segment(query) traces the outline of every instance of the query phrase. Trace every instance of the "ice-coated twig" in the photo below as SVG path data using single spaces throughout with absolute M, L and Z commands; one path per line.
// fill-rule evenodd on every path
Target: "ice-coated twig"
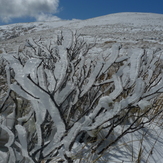
M 139 79 L 136 79 L 136 83 L 132 96 L 127 97 L 127 101 L 128 100 L 130 104 L 135 103 L 138 99 L 139 101 L 139 99 L 142 95 L 144 91 L 145 86 L 144 82 L 141 78 L 137 78 Z
M 130 70 L 130 85 L 134 85 L 133 84 L 138 76 L 140 65 L 140 60 L 142 56 L 144 53 L 145 52 L 141 49 L 132 49 L 131 54 L 131 59 L 130 57 L 131 62 L 130 60 L 131 65 Z
M 109 58 L 104 66 L 102 70 L 102 71 L 104 74 L 113 63 L 114 63 L 118 56 L 120 47 L 122 45 L 118 44 L 114 44 L 112 47 L 111 51 L 111 55 L 110 53 Z
M 7 143 L 4 145 L 8 148 L 9 152 L 9 157 L 8 155 L 9 159 L 8 157 L 9 162 L 14 163 L 16 160 L 13 148 L 11 147 L 14 142 L 15 137 L 13 133 L 9 128 L 2 124 L 0 124 L 0 128 L 7 132 L 8 136 L 8 138 L 9 138 Z
M 154 103 L 163 91 L 163 85 L 162 64 L 160 61 L 161 50 L 156 53 L 158 57 L 155 57 L 155 51 L 153 50 L 131 47 L 126 55 L 122 56 L 120 54 L 121 47 L 126 45 L 116 43 L 106 49 L 100 50 L 100 55 L 93 55 L 94 51 L 99 49 L 95 48 L 89 51 L 92 45 L 88 45 L 84 42 L 84 38 L 68 30 L 64 30 L 56 37 L 54 41 L 50 40 L 47 43 L 42 40 L 35 40 L 31 38 L 28 41 L 28 47 L 25 46 L 24 52 L 18 52 L 18 55 L 12 54 L 10 56 L 6 54 L 3 57 L 7 64 L 6 69 L 8 89 L 10 92 L 4 92 L 7 98 L 1 98 L 5 107 L 12 105 L 13 107 L 7 108 L 4 116 L 6 120 L 1 120 L 1 126 L 3 133 L 6 131 L 10 137 L 7 144 L 10 155 L 16 161 L 35 162 L 50 161 L 55 157 L 57 161 L 73 162 L 74 158 L 78 158 L 81 152 L 81 162 L 87 161 L 92 162 L 99 157 L 96 153 L 111 152 L 107 149 L 116 143 L 128 133 L 132 133 L 144 127 L 144 124 L 149 124 L 157 115 L 149 115 L 152 107 L 155 107 Z M 29 107 L 25 107 L 18 105 L 11 91 L 24 100 L 28 100 Z M 17 119 L 12 124 L 6 125 L 7 118 L 14 117 Z M 18 110 L 23 112 L 19 115 L 16 114 Z M 85 153 L 91 156 L 88 160 Z M 16 129 L 14 135 L 11 130 Z M 101 154 L 101 158 L 105 157 Z
M 115 90 L 109 95 L 111 98 L 112 99 L 116 99 L 119 94 L 123 91 L 123 89 L 120 77 L 119 77 L 115 75 L 113 75 L 114 84 L 115 86 Z
M 16 125 L 15 127 L 18 133 L 18 137 L 20 142 L 22 154 L 24 157 L 30 159 L 28 160 L 32 162 L 30 163 L 34 163 L 34 162 L 30 157 L 28 153 L 27 140 L 27 133 L 24 127 L 20 125 Z
M 88 80 L 89 80 L 85 87 L 84 86 L 84 90 L 82 92 L 80 96 L 81 97 L 91 88 L 95 81 L 97 76 L 98 76 L 103 66 L 103 64 L 99 62 L 100 63 L 97 63 L 95 67 Z

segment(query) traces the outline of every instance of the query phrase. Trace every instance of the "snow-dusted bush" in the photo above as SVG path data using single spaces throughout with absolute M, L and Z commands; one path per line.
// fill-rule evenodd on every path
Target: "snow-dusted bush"
M 133 48 L 129 49 L 127 54 L 123 56 L 119 54 L 122 45 L 118 43 L 113 44 L 111 49 L 107 49 L 98 55 L 94 55 L 89 51 L 96 45 L 88 45 L 81 36 L 68 30 L 64 30 L 56 36 L 56 40 L 51 40 L 47 41 L 28 39 L 24 50 L 12 55 L 2 55 L 5 61 L 6 81 L 8 85 L 8 89 L 5 94 L 0 100 L 4 102 L 1 106 L 1 122 L 0 126 L 2 139 L 4 132 L 6 136 L 5 149 L 0 154 L 10 162 L 39 162 L 43 161 L 48 162 L 52 160 L 55 162 L 66 162 L 70 163 L 75 161 L 86 162 L 97 162 L 106 157 L 113 146 L 125 136 L 129 133 L 133 133 L 145 127 L 163 111 L 156 106 L 158 99 L 163 91 L 163 80 L 161 56 L 161 51 L 148 50 L 139 48 Z M 8 112 L 5 110 L 9 105 Z

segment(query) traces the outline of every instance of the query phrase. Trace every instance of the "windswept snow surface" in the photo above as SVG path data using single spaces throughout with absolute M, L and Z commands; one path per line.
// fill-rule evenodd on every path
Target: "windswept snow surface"
M 25 40 L 31 37 L 35 39 L 41 39 L 47 43 L 47 40 L 51 40 L 56 37 L 55 33 L 64 28 L 67 28 L 76 31 L 82 35 L 88 43 L 92 43 L 96 40 L 97 45 L 89 52 L 95 55 L 99 55 L 103 50 L 109 48 L 107 52 L 112 54 L 111 44 L 118 43 L 123 45 L 119 53 L 124 57 L 127 57 L 128 54 L 126 49 L 129 47 L 133 47 L 146 48 L 150 51 L 156 51 L 163 47 L 163 15 L 159 14 L 145 13 L 119 13 L 117 14 L 112 14 L 104 16 L 86 20 L 62 20 L 51 22 L 46 22 L 24 23 L 0 26 L 0 52 L 5 51 L 8 53 L 16 53 L 18 44 L 22 50 L 25 44 Z M 118 162 L 131 163 L 131 162 L 135 163 L 141 149 L 142 154 L 141 157 L 141 162 L 154 163 L 163 163 L 163 134 L 162 125 L 160 128 L 156 125 L 152 125 L 146 127 L 150 128 L 148 132 L 144 129 L 131 134 L 126 135 L 116 146 L 113 146 L 112 151 L 106 156 L 106 160 L 101 160 L 109 163 Z M 3 151 L 0 151 L 0 162 L 3 162 L 7 156 Z M 136 72 L 137 65 L 133 64 L 133 74 L 135 70 Z M 120 131 L 116 130 L 114 134 L 118 134 Z M 20 129 L 19 131 L 19 136 L 22 136 Z M 126 75 L 127 77 L 127 69 L 125 69 Z M 148 151 L 151 150 L 150 155 L 146 154 L 150 152 Z M 133 58 L 140 58 L 137 57 L 133 56 Z M 115 80 L 118 81 L 118 80 L 115 76 Z M 125 77 L 124 80 L 125 83 Z

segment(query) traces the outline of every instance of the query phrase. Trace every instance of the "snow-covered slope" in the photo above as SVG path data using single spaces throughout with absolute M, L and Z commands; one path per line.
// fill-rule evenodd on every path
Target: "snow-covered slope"
M 15 45 L 18 45 L 23 42 L 30 37 L 37 38 L 42 37 L 40 38 L 44 40 L 49 39 L 53 39 L 55 31 L 64 28 L 68 28 L 72 30 L 76 30 L 82 35 L 86 37 L 89 41 L 96 37 L 96 41 L 101 44 L 106 43 L 116 42 L 127 43 L 131 44 L 132 43 L 142 45 L 142 41 L 147 41 L 145 43 L 162 44 L 163 38 L 163 15 L 159 14 L 145 13 L 118 13 L 116 14 L 112 14 L 95 18 L 84 20 L 63 20 L 52 22 L 44 22 L 24 23 L 8 25 L 4 26 L 0 26 L 0 48 L 6 48 L 10 51 L 15 50 Z M 12 48 L 9 46 L 12 45 Z
M 144 13 L 118 13 L 95 18 L 86 20 L 57 21 L 53 22 L 41 22 L 18 24 L 9 25 L 0 27 L 0 53 L 4 50 L 10 53 L 15 53 L 19 44 L 22 49 L 25 42 L 25 40 L 31 37 L 35 39 L 40 39 L 46 42 L 56 37 L 55 33 L 65 28 L 72 29 L 70 30 L 76 31 L 81 34 L 88 43 L 94 42 L 96 39 L 96 47 L 92 49 L 93 54 L 99 55 L 104 49 L 110 49 L 106 52 L 113 52 L 111 48 L 112 44 L 119 42 L 118 47 L 122 47 L 119 51 L 119 53 L 125 54 L 127 50 L 125 49 L 134 47 L 137 50 L 141 50 L 145 48 L 148 54 L 148 49 L 152 49 L 156 55 L 158 50 L 163 55 L 163 15 L 158 14 Z M 106 156 L 106 160 L 111 159 L 111 162 L 121 161 L 126 162 L 131 162 L 131 157 L 133 162 L 142 162 L 149 161 L 149 163 L 162 163 L 163 161 L 162 157 L 163 153 L 162 128 L 162 124 L 155 125 L 151 124 L 151 126 L 146 126 L 146 128 L 132 134 L 129 134 L 122 139 L 116 147 L 115 145 L 111 152 Z M 141 158 L 143 160 L 136 160 L 142 152 Z M 114 134 L 118 134 L 119 128 Z M 149 128 L 148 133 L 146 129 Z

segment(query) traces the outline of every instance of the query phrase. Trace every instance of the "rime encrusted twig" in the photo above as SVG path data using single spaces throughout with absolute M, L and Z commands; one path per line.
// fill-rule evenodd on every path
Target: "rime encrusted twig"
M 55 157 L 59 160 L 63 160 L 70 162 L 76 157 L 78 152 L 85 148 L 83 143 L 88 146 L 90 150 L 95 151 L 95 154 L 100 154 L 106 152 L 110 146 L 115 144 L 121 138 L 125 135 L 140 129 L 147 123 L 151 122 L 152 117 L 147 121 L 143 121 L 143 116 L 147 117 L 153 105 L 154 100 L 163 92 L 163 80 L 161 70 L 161 63 L 154 53 L 150 53 L 144 49 L 138 48 L 131 48 L 127 56 L 120 56 L 119 52 L 122 47 L 120 43 L 113 44 L 111 50 L 107 49 L 101 54 L 97 56 L 90 55 L 87 51 L 94 46 L 87 45 L 81 37 L 68 30 L 63 30 L 54 42 L 50 41 L 46 44 L 40 40 L 36 41 L 31 38 L 27 40 L 30 46 L 26 46 L 26 53 L 15 55 L 4 55 L 3 58 L 7 61 L 6 72 L 9 78 L 11 71 L 14 73 L 12 82 L 8 77 L 8 83 L 9 89 L 15 92 L 20 96 L 30 101 L 32 110 L 27 112 L 15 122 L 15 140 L 9 141 L 7 145 L 11 157 L 15 151 L 19 153 L 13 157 L 19 161 L 23 160 L 37 162 L 44 160 L 49 161 Z M 114 140 L 106 146 L 105 143 L 113 133 L 116 128 L 126 125 L 130 126 L 114 137 Z M 13 138 L 12 132 L 5 126 L 1 125 L 0 127 L 8 133 L 9 137 Z M 19 150 L 14 150 L 12 144 L 16 145 Z M 94 138 L 93 142 L 88 141 Z M 33 128 L 28 127 L 32 124 Z M 5 99 L 4 105 L 7 103 Z M 22 156 L 19 158 L 20 152 Z M 31 120 L 28 123 L 30 116 Z

